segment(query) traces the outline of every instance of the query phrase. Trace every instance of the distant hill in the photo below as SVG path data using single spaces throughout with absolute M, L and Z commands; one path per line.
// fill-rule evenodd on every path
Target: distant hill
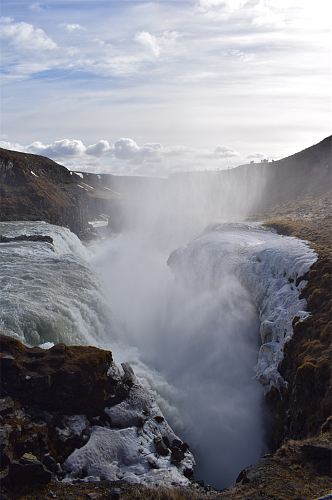
M 308 196 L 318 196 L 323 194 L 332 189 L 332 136 L 329 136 L 319 143 L 293 155 L 265 165 L 268 173 L 265 195 L 262 200 L 265 207 L 279 204 Z

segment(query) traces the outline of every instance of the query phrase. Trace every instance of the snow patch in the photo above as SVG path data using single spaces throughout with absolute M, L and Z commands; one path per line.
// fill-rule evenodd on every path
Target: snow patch
M 52 342 L 46 342 L 41 344 L 37 347 L 47 350 L 50 349 L 56 345 Z
M 34 176 L 38 178 L 39 176 L 32 171 L 29 172 Z
M 189 481 L 183 472 L 192 470 L 194 463 L 193 456 L 189 451 L 185 451 L 183 459 L 180 464 L 175 465 L 172 461 L 169 446 L 178 439 L 164 418 L 153 396 L 136 382 L 132 387 L 127 399 L 112 407 L 104 409 L 110 420 L 111 428 L 96 426 L 92 426 L 89 440 L 83 447 L 75 450 L 65 461 L 64 468 L 67 473 L 66 481 L 71 481 L 86 475 L 94 480 L 106 480 L 113 481 L 122 480 L 134 483 L 157 484 L 170 484 L 187 485 Z M 156 447 L 156 443 L 164 443 L 163 448 L 165 452 L 160 455 Z M 121 375 L 121 370 L 116 368 L 117 377 Z M 110 374 L 116 369 L 112 365 Z

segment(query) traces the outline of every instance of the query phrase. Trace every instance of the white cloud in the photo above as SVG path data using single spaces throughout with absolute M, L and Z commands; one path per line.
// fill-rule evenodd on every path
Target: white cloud
M 28 50 L 47 51 L 55 49 L 57 46 L 55 42 L 41 29 L 36 27 L 31 24 L 24 22 L 14 22 L 14 20 L 10 18 L 0 18 L 0 39 L 6 41 L 15 47 L 21 50 Z
M 139 163 L 144 161 L 148 159 L 152 159 L 157 160 L 160 155 L 164 152 L 162 145 L 158 143 L 147 143 L 141 146 L 138 145 L 133 139 L 129 138 L 121 138 L 115 142 L 112 149 L 114 154 L 116 158 L 124 160 L 128 160 Z
M 107 140 L 101 140 L 94 144 L 86 146 L 80 139 L 62 139 L 46 145 L 40 141 L 36 141 L 26 146 L 5 141 L 0 141 L 0 147 L 46 156 L 58 161 L 64 162 L 69 168 L 96 171 L 104 171 L 109 169 L 109 162 L 111 158 L 111 165 L 118 170 L 125 173 L 146 173 L 158 175 L 164 175 L 176 170 L 199 170 L 208 168 L 215 169 L 223 166 L 223 160 L 227 161 L 227 167 L 229 164 L 229 160 L 237 158 L 237 163 L 239 156 L 234 150 L 225 146 L 219 146 L 212 151 L 193 148 L 182 145 L 170 146 L 164 146 L 159 143 L 147 143 L 140 145 L 131 138 L 120 138 L 111 145 Z
M 29 5 L 29 9 L 35 11 L 42 11 L 43 9 L 43 8 L 39 2 L 35 2 Z
M 214 155 L 219 158 L 229 158 L 239 156 L 239 154 L 235 151 L 232 149 L 225 146 L 217 146 L 214 151 Z
M 143 31 L 136 34 L 135 39 L 138 43 L 145 47 L 149 48 L 153 55 L 158 58 L 162 52 L 166 51 L 173 47 L 179 34 L 175 31 L 164 31 L 160 36 L 156 36 L 146 31 Z
M 46 145 L 39 141 L 36 141 L 26 147 L 26 151 L 33 153 L 52 157 L 53 158 L 63 158 L 69 156 L 79 156 L 83 155 L 86 151 L 86 147 L 81 140 L 71 139 L 64 139 L 62 140 L 58 140 L 51 144 Z
M 0 140 L 0 147 L 6 149 L 22 152 L 25 152 L 27 148 L 17 143 L 15 143 L 8 141 Z
M 250 160 L 259 160 L 268 158 L 268 156 L 266 154 L 262 153 L 253 153 L 246 156 L 246 158 Z
M 243 7 L 247 2 L 247 0 L 200 0 L 199 5 L 202 9 L 207 10 L 213 9 L 217 10 L 224 9 L 230 11 L 234 11 L 239 9 Z
M 96 143 L 88 146 L 86 149 L 86 154 L 93 156 L 100 157 L 111 151 L 111 147 L 108 141 L 106 140 L 101 140 Z
M 141 31 L 143 32 L 138 33 L 135 38 L 137 42 L 146 47 L 148 47 L 155 56 L 158 57 L 160 56 L 160 47 L 159 45 L 156 37 L 150 33 L 145 31 Z
M 64 24 L 63 26 L 66 31 L 70 33 L 71 33 L 79 31 L 84 31 L 85 29 L 84 27 L 79 24 Z

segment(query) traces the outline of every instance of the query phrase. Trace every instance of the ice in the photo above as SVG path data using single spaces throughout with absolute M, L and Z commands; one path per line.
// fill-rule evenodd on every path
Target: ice
M 92 427 L 89 441 L 81 448 L 74 451 L 67 459 L 64 465 L 67 475 L 67 480 L 75 479 L 81 476 L 83 471 L 89 476 L 93 476 L 95 480 L 104 479 L 112 481 L 121 480 L 132 482 L 159 484 L 188 484 L 188 478 L 182 473 L 187 469 L 193 469 L 194 461 L 192 454 L 187 450 L 180 465 L 171 464 L 171 454 L 163 455 L 158 454 L 155 446 L 156 440 L 164 440 L 168 443 L 172 443 L 177 437 L 165 420 L 152 394 L 136 382 L 131 389 L 129 396 L 126 400 L 110 408 L 105 409 L 106 414 L 110 417 L 111 428 L 96 426 Z
M 46 342 L 41 344 L 37 347 L 39 347 L 46 350 L 50 349 L 56 345 L 52 342 Z
M 260 332 L 262 345 L 259 350 L 256 375 L 266 392 L 273 386 L 279 388 L 286 384 L 278 371 L 278 366 L 282 359 L 284 346 L 291 338 L 293 334 L 292 322 L 296 316 L 301 321 L 310 315 L 306 310 L 306 301 L 300 297 L 300 292 L 305 284 L 305 280 L 300 280 L 306 273 L 317 259 L 315 252 L 303 241 L 293 237 L 282 236 L 270 231 L 259 225 L 221 224 L 210 228 L 186 247 L 172 253 L 169 260 L 170 265 L 188 286 L 218 286 L 226 273 L 234 273 L 249 291 L 258 310 L 261 323 Z

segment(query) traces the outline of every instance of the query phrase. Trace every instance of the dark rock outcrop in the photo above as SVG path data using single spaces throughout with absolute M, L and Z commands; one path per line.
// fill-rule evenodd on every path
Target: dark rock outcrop
M 108 371 L 113 362 L 111 352 L 91 347 L 70 347 L 60 344 L 48 350 L 37 348 L 29 348 L 12 338 L 0 335 L 0 423 L 1 475 L 5 489 L 9 491 L 23 490 L 50 482 L 53 476 L 63 478 L 61 465 L 70 453 L 84 445 L 88 436 L 84 432 L 84 426 L 75 422 L 95 422 L 97 417 L 100 426 L 100 418 L 107 419 L 104 408 L 121 402 L 128 394 L 131 384 L 112 376 Z
M 54 224 L 68 227 L 78 235 L 84 234 L 88 229 L 88 214 L 87 191 L 78 187 L 79 177 L 71 174 L 66 168 L 47 158 L 40 156 L 5 150 L 0 148 L 0 220 L 43 220 Z
M 28 407 L 33 411 L 41 408 L 46 411 L 55 412 L 59 411 L 67 415 L 76 414 L 84 414 L 92 417 L 99 414 L 108 405 L 112 405 L 125 398 L 127 391 L 125 387 L 106 373 L 112 362 L 112 355 L 110 351 L 105 351 L 93 347 L 57 345 L 47 350 L 37 348 L 29 348 L 9 337 L 0 336 L 1 384 L 0 393 L 2 397 L 9 397 L 20 402 L 24 407 Z M 129 381 L 126 387 L 131 386 Z
M 11 337 L 0 335 L 0 445 L 1 457 L 0 476 L 4 498 L 19 498 L 32 491 L 35 499 L 39 490 L 48 482 L 56 483 L 65 477 L 75 483 L 86 480 L 98 459 L 99 447 L 95 447 L 93 436 L 102 435 L 106 448 L 99 452 L 113 455 L 112 465 L 116 463 L 113 456 L 117 456 L 120 477 L 124 476 L 121 468 L 130 464 L 139 463 L 139 477 L 144 469 L 147 473 L 152 468 L 164 467 L 167 478 L 168 468 L 158 459 L 169 456 L 169 466 L 174 463 L 184 479 L 192 474 L 193 460 L 187 446 L 178 439 L 156 408 L 157 404 L 138 382 L 130 365 L 123 362 L 121 371 L 113 362 L 111 352 L 92 347 L 56 345 L 48 350 L 27 347 Z M 86 465 L 73 465 L 82 448 L 86 458 Z M 151 454 L 142 448 L 142 440 L 146 442 L 145 447 L 151 441 Z M 92 464 L 88 463 L 92 449 Z M 95 470 L 94 480 L 100 477 Z M 137 455 L 136 462 L 132 457 Z

